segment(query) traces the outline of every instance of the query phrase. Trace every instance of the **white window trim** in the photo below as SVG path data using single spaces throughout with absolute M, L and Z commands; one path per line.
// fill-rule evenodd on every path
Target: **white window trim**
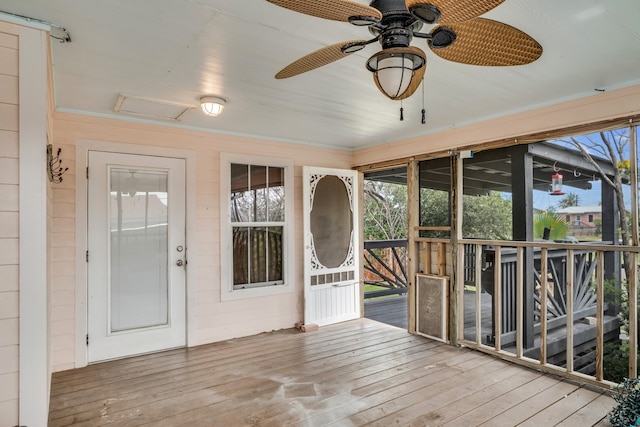
M 294 166 L 292 160 L 259 156 L 225 153 L 220 154 L 220 252 L 221 274 L 221 301 L 228 301 L 240 299 L 263 297 L 294 292 L 293 279 L 293 261 L 291 256 L 293 252 L 295 223 L 294 212 Z M 284 169 L 285 196 L 285 220 L 283 241 L 284 245 L 283 256 L 283 263 L 284 285 L 238 289 L 234 290 L 232 281 L 233 273 L 233 252 L 232 225 L 229 207 L 231 186 L 230 176 L 232 163 L 274 167 L 280 167 Z

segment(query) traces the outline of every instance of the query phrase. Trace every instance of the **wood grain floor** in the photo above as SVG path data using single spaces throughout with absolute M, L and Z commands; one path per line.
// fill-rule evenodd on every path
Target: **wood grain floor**
M 591 426 L 602 421 L 615 403 L 609 396 L 467 349 L 460 349 L 409 334 L 403 330 L 365 319 L 320 328 L 317 332 L 301 333 L 296 330 L 285 330 L 186 349 L 180 349 L 103 363 L 53 374 L 49 426 L 81 425 L 86 426 L 286 426 L 396 426 L 515 426 Z

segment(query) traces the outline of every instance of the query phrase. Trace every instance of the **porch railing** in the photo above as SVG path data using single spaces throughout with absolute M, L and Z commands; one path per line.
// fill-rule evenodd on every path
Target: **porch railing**
M 462 344 L 541 369 L 558 373 L 601 385 L 611 385 L 621 380 L 621 376 L 637 377 L 638 330 L 637 307 L 637 259 L 640 247 L 607 245 L 602 242 L 591 244 L 558 244 L 550 242 L 529 242 L 462 240 L 460 244 L 458 271 L 466 286 L 459 287 L 458 299 L 460 316 L 458 335 Z M 613 358 L 618 358 L 625 368 L 616 371 L 611 363 Z M 629 267 L 627 272 L 621 268 L 621 258 Z
M 407 292 L 407 271 L 406 267 L 407 253 L 407 239 L 401 239 L 399 240 L 372 240 L 364 242 L 364 281 L 365 285 L 375 285 L 386 289 L 364 292 L 365 299 L 383 296 L 403 294 Z
M 622 376 L 637 377 L 638 352 L 637 279 L 639 247 L 610 245 L 607 241 L 588 244 L 574 244 L 543 242 L 489 241 L 466 239 L 459 242 L 457 273 L 464 283 L 458 286 L 458 337 L 461 344 L 533 367 L 599 385 L 610 386 L 622 380 Z M 365 298 L 407 292 L 406 240 L 365 242 L 365 283 L 387 288 L 365 294 Z M 452 276 L 453 270 L 452 245 L 448 239 L 419 238 L 416 243 L 418 250 L 419 270 L 428 274 Z M 608 368 L 614 361 L 622 366 L 622 370 Z M 629 265 L 628 272 L 622 266 Z

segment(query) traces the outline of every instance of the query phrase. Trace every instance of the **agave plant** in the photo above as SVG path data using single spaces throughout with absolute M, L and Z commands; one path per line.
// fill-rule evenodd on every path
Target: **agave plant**
M 545 212 L 534 215 L 534 238 L 543 238 L 545 228 L 551 229 L 550 230 L 549 240 L 561 240 L 565 238 L 567 234 L 569 226 L 565 219 L 556 213 L 552 212 Z

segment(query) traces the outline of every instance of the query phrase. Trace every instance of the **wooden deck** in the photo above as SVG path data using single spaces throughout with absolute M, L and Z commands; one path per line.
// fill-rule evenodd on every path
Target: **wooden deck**
M 364 317 L 380 322 L 407 330 L 408 320 L 408 309 L 407 294 L 382 298 L 366 299 L 364 303 Z
M 457 348 L 406 333 L 400 330 L 365 318 L 321 328 L 318 332 L 301 333 L 296 330 L 285 330 L 186 349 L 179 349 L 93 365 L 85 368 L 57 373 L 53 375 L 49 426 L 83 425 L 152 426 L 362 426 L 410 425 L 415 426 L 514 426 L 588 426 L 600 423 L 615 403 L 608 396 L 538 372 L 511 364 L 469 349 Z
M 383 298 L 367 299 L 364 304 L 364 317 L 373 320 L 401 328 L 407 330 L 408 320 L 407 294 Z M 464 318 L 465 328 L 464 335 L 466 339 L 475 340 L 475 294 L 472 292 L 465 292 L 464 311 Z M 482 307 L 482 336 L 485 337 L 492 334 L 491 323 L 491 296 L 483 292 L 481 301 Z

